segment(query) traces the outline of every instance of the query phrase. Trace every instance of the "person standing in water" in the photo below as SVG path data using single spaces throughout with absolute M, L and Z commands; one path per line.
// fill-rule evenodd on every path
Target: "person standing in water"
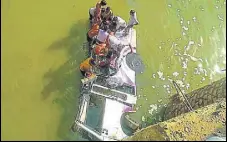
M 130 18 L 127 26 L 125 30 L 125 32 L 126 36 L 129 32 L 129 29 L 134 27 L 134 25 L 138 25 L 139 23 L 137 19 L 137 15 L 135 11 L 134 10 L 130 10 Z
M 135 11 L 134 10 L 130 10 L 130 17 L 129 22 L 127 28 L 133 28 L 134 25 L 138 25 L 139 23 L 137 19 L 137 16 Z

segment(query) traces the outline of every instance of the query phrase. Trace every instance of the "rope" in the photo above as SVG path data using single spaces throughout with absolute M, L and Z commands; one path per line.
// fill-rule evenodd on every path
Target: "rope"
M 187 107 L 189 110 L 190 111 L 194 111 L 187 98 L 182 91 L 179 86 L 174 80 L 173 83 L 173 84 L 176 89 L 176 90 L 179 95 L 179 90 L 182 95 L 184 99 L 184 102 Z M 186 102 L 185 103 L 185 101 L 186 101 Z

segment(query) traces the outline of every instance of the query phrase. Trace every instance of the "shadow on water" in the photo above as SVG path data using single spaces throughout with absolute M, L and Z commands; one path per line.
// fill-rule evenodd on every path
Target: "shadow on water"
M 68 36 L 62 39 L 55 42 L 49 46 L 48 51 L 58 50 L 59 49 L 66 50 L 68 53 L 68 60 L 56 70 L 49 70 L 44 76 L 44 82 L 48 82 L 42 91 L 42 98 L 47 99 L 52 92 L 57 92 L 58 96 L 54 96 L 55 98 L 52 103 L 59 104 L 62 110 L 61 118 L 58 130 L 58 137 L 63 140 L 77 140 L 78 138 L 77 134 L 71 134 L 70 128 L 73 122 L 75 116 L 77 112 L 80 92 L 79 91 L 81 75 L 79 69 L 79 65 L 86 57 L 85 52 L 83 48 L 86 43 L 86 33 L 88 29 L 88 21 L 82 20 L 72 25 L 70 32 Z

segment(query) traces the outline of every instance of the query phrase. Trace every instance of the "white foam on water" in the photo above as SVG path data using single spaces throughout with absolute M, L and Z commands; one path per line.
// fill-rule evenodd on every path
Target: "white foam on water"
M 173 6 L 171 4 L 167 4 L 169 5 L 167 6 L 171 8 Z
M 181 87 L 185 87 L 184 83 L 182 83 L 184 82 L 180 80 L 176 80 L 176 83 Z
M 222 16 L 218 14 L 218 19 L 222 21 L 223 21 L 225 20 L 221 17 Z
M 207 70 L 205 69 L 203 69 L 204 75 L 207 76 L 209 76 L 207 74 Z
M 185 70 L 184 72 L 184 76 L 187 76 L 187 72 Z
M 216 64 L 214 67 L 214 71 L 217 73 L 222 73 L 222 72 L 219 66 Z
M 204 8 L 201 6 L 199 7 L 201 11 L 204 11 Z
M 182 26 L 183 29 L 187 31 L 188 29 L 188 27 L 184 26 Z
M 196 21 L 196 17 L 194 17 L 192 18 L 195 23 Z
M 207 65 L 208 67 L 209 65 L 209 63 L 207 59 L 205 59 L 205 61 Z
M 202 77 L 202 81 L 205 81 L 205 77 Z
M 161 78 L 161 80 L 165 80 L 165 78 Z
M 145 117 L 143 115 L 141 119 L 144 123 L 145 121 Z
M 221 51 L 222 54 L 225 55 L 226 55 L 226 48 L 222 48 Z
M 156 78 L 156 74 L 153 74 L 152 77 L 155 78 Z
M 159 71 L 157 73 L 159 77 L 159 79 L 164 80 L 166 79 L 163 77 L 163 72 Z
M 172 83 L 173 80 L 169 78 L 167 79 Z
M 155 88 L 155 86 L 152 86 L 152 88 Z
M 179 74 L 178 72 L 175 72 L 174 71 L 173 76 L 177 77 Z
M 151 113 L 151 115 L 155 112 L 153 111 L 157 111 L 157 107 L 158 109 L 157 104 L 152 105 L 154 104 L 150 105 L 150 109 L 148 111 L 150 115 Z
M 180 24 L 183 25 L 183 21 L 181 19 Z
M 182 63 L 182 67 L 183 69 L 187 69 L 187 64 L 184 60 Z
M 188 82 L 186 85 L 186 90 L 188 90 L 190 88 L 190 84 Z
M 187 24 L 190 25 L 190 21 L 188 19 Z

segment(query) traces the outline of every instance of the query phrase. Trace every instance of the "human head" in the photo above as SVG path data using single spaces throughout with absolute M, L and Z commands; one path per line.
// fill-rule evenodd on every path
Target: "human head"
M 107 56 L 105 57 L 110 58 L 111 58 L 112 54 L 113 56 L 113 51 L 109 50 Z
M 104 0 L 101 0 L 101 4 L 100 2 L 101 6 L 103 6 L 107 5 L 107 2 Z
M 89 62 L 90 65 L 95 66 L 96 64 L 95 65 L 95 60 L 92 58 Z
M 118 21 L 118 17 L 116 16 L 114 16 L 113 19 L 113 21 L 116 21 L 114 22 Z
M 108 25 L 103 25 L 103 26 L 102 30 L 107 31 L 108 29 Z
M 105 8 L 102 8 L 101 11 L 103 14 L 105 12 Z
M 130 10 L 130 15 L 134 15 L 135 11 L 136 10 Z
M 109 7 L 106 8 L 106 13 L 110 12 L 111 8 Z

